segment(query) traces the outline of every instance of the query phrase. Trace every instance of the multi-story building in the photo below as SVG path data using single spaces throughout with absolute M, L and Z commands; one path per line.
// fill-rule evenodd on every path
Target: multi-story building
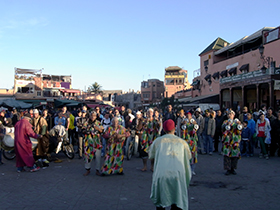
M 43 74 L 43 69 L 36 70 L 32 69 L 15 68 L 14 87 L 14 91 L 16 99 L 43 99 L 51 98 L 68 99 L 77 99 L 77 96 L 81 95 L 81 90 L 72 89 L 71 76 L 65 75 L 49 75 Z
M 165 86 L 164 97 L 170 97 L 176 93 L 176 92 L 188 89 L 190 89 L 191 86 L 189 82 L 188 81 L 188 71 L 181 68 L 177 66 L 170 66 L 166 68 L 165 69 L 165 77 L 164 84 Z
M 152 104 L 159 104 L 161 101 L 163 97 L 164 91 L 164 82 L 157 79 L 150 79 L 147 81 L 142 81 L 141 84 L 141 99 L 143 106 L 146 106 Z
M 280 103 L 280 72 L 277 67 L 280 63 L 280 56 L 279 52 L 280 46 L 280 28 L 265 27 L 250 35 L 230 44 L 219 37 L 205 49 L 200 55 L 200 62 L 201 76 L 193 80 L 193 86 L 198 96 L 208 97 L 211 95 L 219 95 L 219 99 L 221 107 L 231 107 L 235 109 L 247 105 L 250 109 L 259 108 L 263 103 L 267 106 L 278 107 Z

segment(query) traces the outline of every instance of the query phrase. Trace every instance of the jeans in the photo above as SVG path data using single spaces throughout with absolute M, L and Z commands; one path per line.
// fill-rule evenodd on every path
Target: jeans
M 249 155 L 250 153 L 250 148 L 249 150 L 250 144 L 251 143 L 247 140 L 242 140 L 241 143 L 240 147 L 241 153 L 242 154 L 244 154 Z
M 74 146 L 76 142 L 75 141 L 75 137 L 74 133 L 75 135 L 75 130 L 73 129 L 74 130 L 70 129 L 68 130 L 69 136 L 70 145 L 71 144 Z
M 206 152 L 204 150 L 204 146 L 202 134 L 197 134 L 198 138 L 198 143 L 197 144 L 198 148 L 198 152 L 202 153 Z
M 211 135 L 209 135 L 203 134 L 204 151 L 206 154 L 207 152 L 212 153 L 213 151 L 213 137 L 212 139 Z M 209 147 L 209 151 L 208 149 Z

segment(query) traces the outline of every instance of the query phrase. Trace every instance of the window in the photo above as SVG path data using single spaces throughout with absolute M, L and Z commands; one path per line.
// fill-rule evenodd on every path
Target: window
M 41 91 L 37 91 L 37 96 L 41 96 Z
M 166 85 L 174 85 L 174 79 L 166 79 L 165 82 L 166 80 Z
M 209 62 L 209 60 L 205 60 L 207 61 L 204 61 L 204 66 L 208 66 Z

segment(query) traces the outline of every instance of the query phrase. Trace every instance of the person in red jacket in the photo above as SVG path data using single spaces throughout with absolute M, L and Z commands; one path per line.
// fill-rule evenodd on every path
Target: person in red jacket
M 16 161 L 16 165 L 18 172 L 23 172 L 24 170 L 24 166 L 26 166 L 30 168 L 30 172 L 34 172 L 40 170 L 38 169 L 40 168 L 35 165 L 35 161 L 33 157 L 32 147 L 32 143 L 30 139 L 30 137 L 35 138 L 41 138 L 42 136 L 37 134 L 33 131 L 32 126 L 30 123 L 31 118 L 30 114 L 26 114 L 23 118 L 23 119 L 17 122 L 15 126 L 15 145 Z

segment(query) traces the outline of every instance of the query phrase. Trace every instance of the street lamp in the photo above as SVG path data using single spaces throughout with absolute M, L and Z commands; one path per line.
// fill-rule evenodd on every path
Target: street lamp
M 266 67 L 263 65 L 261 69 L 262 73 L 265 74 L 266 72 Z
M 269 69 L 270 68 L 272 61 L 273 63 L 273 58 L 268 56 L 269 57 L 265 57 L 264 54 L 264 49 L 265 49 L 263 45 L 262 44 L 259 48 L 259 52 L 261 56 L 260 58 L 263 60 L 263 65 L 261 69 L 262 73 L 266 73 L 266 69 L 267 69 L 265 65 L 266 63 Z
M 208 66 L 205 66 L 205 70 L 207 73 L 208 70 Z

